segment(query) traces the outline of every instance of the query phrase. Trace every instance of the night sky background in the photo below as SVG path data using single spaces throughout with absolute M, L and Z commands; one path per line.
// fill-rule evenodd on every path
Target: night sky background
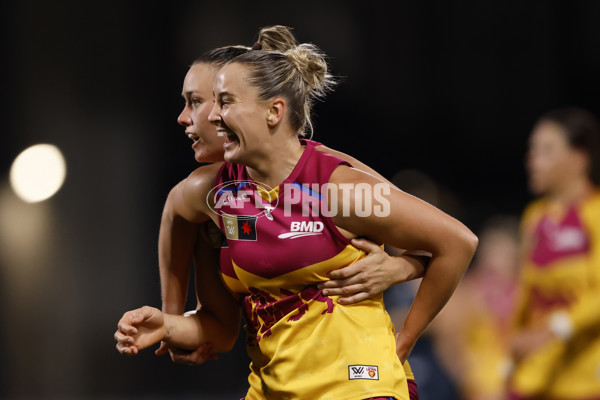
M 180 96 L 183 79 L 190 63 L 205 50 L 229 44 L 252 44 L 260 27 L 275 24 L 291 25 L 299 41 L 316 43 L 328 56 L 332 72 L 343 79 L 337 90 L 315 106 L 315 139 L 354 156 L 409 190 L 406 171 L 417 171 L 438 189 L 436 204 L 477 232 L 488 217 L 499 214 L 519 215 L 530 199 L 523 162 L 531 129 L 539 115 L 554 107 L 576 105 L 600 114 L 600 1 L 499 1 L 393 2 L 364 2 L 310 1 L 284 2 L 188 1 L 104 2 L 12 0 L 0 4 L 2 58 L 0 130 L 0 398 L 164 398 L 237 399 L 246 392 L 247 363 L 242 336 L 234 351 L 200 367 L 178 366 L 148 350 L 136 358 L 122 357 L 114 348 L 113 334 L 122 312 L 146 304 L 161 307 L 156 247 L 161 211 L 169 189 L 196 167 L 189 140 L 175 121 L 184 103 Z M 27 205 L 14 197 L 7 180 L 12 161 L 26 146 L 48 142 L 60 147 L 68 163 L 66 185 L 49 201 Z

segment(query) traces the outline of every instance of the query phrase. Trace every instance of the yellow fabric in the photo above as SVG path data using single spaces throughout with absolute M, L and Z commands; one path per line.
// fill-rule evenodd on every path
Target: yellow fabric
M 249 378 L 250 387 L 246 400 L 266 399 L 307 399 L 360 400 L 371 397 L 391 396 L 399 400 L 409 400 L 405 371 L 397 356 L 393 325 L 383 305 L 382 296 L 356 304 L 347 306 L 337 304 L 337 297 L 318 297 L 306 300 L 306 285 L 327 280 L 326 272 L 350 264 L 365 256 L 364 252 L 349 245 L 342 252 L 330 259 L 274 278 L 268 279 L 247 272 L 234 263 L 234 269 L 241 282 L 252 292 L 251 288 L 260 288 L 261 292 L 251 297 L 250 305 L 253 311 L 258 311 L 264 304 L 258 300 L 267 296 L 276 301 L 297 295 L 297 307 L 271 321 L 264 321 L 260 314 L 254 313 L 259 327 L 258 338 L 260 365 L 251 365 L 252 370 L 257 376 Z M 356 368 L 376 366 L 379 379 L 350 379 L 352 365 Z M 316 291 L 309 290 L 314 296 Z
M 415 380 L 415 376 L 407 359 L 403 365 L 404 372 L 407 379 L 410 380 Z
M 465 357 L 468 373 L 464 380 L 464 385 L 462 389 L 468 398 L 493 398 L 504 391 L 505 381 L 508 365 L 508 357 L 506 339 L 499 330 L 498 324 L 491 315 L 480 313 L 463 329 L 466 352 Z
M 512 390 L 523 396 L 541 395 L 545 398 L 566 399 L 576 399 L 600 397 L 600 192 L 595 192 L 575 207 L 589 243 L 589 252 L 557 259 L 540 269 L 529 257 L 533 242 L 532 233 L 543 217 L 560 220 L 568 210 L 551 207 L 542 199 L 531 204 L 524 213 L 522 224 L 523 237 L 525 245 L 518 313 L 515 320 L 515 330 L 520 330 L 541 326 L 547 326 L 550 314 L 558 310 L 567 311 L 573 323 L 574 335 L 564 343 L 557 339 L 549 343 L 515 366 L 512 382 Z M 532 307 L 534 295 L 549 299 L 562 299 L 563 303 L 545 309 Z
M 227 289 L 234 293 L 245 293 L 246 289 L 246 288 L 239 280 L 222 273 L 221 272 L 221 277 Z

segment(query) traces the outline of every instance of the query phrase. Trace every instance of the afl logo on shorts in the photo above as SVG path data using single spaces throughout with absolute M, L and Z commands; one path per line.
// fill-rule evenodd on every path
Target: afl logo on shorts
M 374 380 L 379 380 L 378 371 L 378 367 L 369 365 L 349 365 L 348 368 L 349 376 L 349 380 L 361 379 Z

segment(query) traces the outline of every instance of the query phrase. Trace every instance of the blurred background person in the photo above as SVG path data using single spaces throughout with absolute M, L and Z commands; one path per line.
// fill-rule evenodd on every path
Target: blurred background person
M 452 376 L 446 370 L 435 346 L 435 336 L 432 330 L 433 323 L 422 335 L 409 356 L 409 361 L 412 369 L 418 380 L 418 390 L 420 400 L 456 400 L 458 395 L 457 388 Z M 439 208 L 455 218 L 463 218 L 460 199 L 456 195 L 433 179 L 430 175 L 419 169 L 405 169 L 395 173 L 391 180 L 398 188 L 419 198 Z M 421 278 L 391 287 L 384 292 L 384 304 L 396 328 L 401 327 L 419 286 Z M 386 246 L 385 251 L 392 255 L 397 255 L 396 250 Z M 444 314 L 443 310 L 438 316 Z M 460 283 L 457 290 L 461 287 Z
M 511 341 L 514 369 L 509 382 L 511 399 L 570 399 L 587 400 L 600 399 L 600 213 L 599 170 L 600 143 L 597 119 L 589 112 L 581 108 L 569 107 L 549 111 L 538 119 L 531 133 L 526 164 L 531 192 L 539 197 L 526 207 L 521 222 L 522 257 L 517 308 L 515 316 L 514 335 Z
M 512 318 L 518 272 L 518 217 L 510 215 L 495 215 L 486 220 L 479 234 L 480 244 L 473 263 L 467 272 L 447 306 L 430 328 L 434 348 L 443 366 L 457 387 L 457 398 L 467 400 L 501 400 L 505 398 L 505 382 L 510 351 L 508 346 L 510 324 Z

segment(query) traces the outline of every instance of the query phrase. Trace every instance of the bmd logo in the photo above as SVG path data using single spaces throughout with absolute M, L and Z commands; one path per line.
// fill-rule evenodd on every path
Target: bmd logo
M 319 221 L 292 221 L 290 227 L 290 232 L 284 233 L 279 235 L 278 238 L 283 239 L 293 239 L 306 236 L 310 236 L 322 234 L 324 227 L 323 222 Z

